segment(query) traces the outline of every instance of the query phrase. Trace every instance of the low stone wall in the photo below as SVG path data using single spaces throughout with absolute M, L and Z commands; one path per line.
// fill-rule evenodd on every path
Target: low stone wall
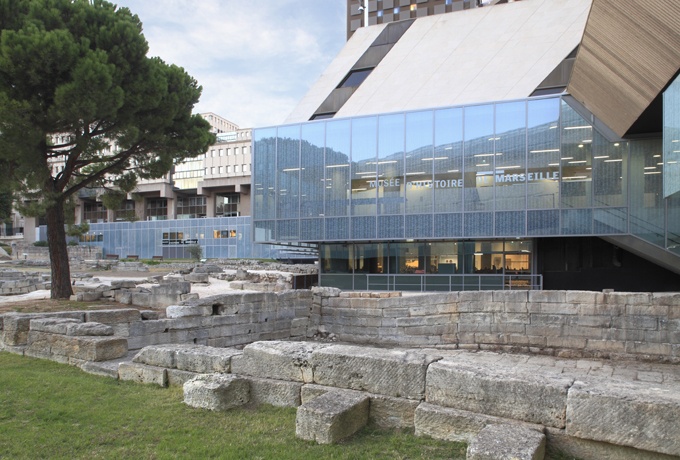
M 25 294 L 37 290 L 46 289 L 50 289 L 50 275 L 46 274 L 34 273 L 11 270 L 0 270 L 0 296 Z
M 323 335 L 333 334 L 340 341 L 407 346 L 447 346 L 457 348 L 539 353 L 569 357 L 626 358 L 680 362 L 680 293 L 604 293 L 585 291 L 475 291 L 417 294 L 393 298 L 394 293 L 341 292 L 331 288 L 315 288 L 310 325 Z
M 18 243 L 11 257 L 14 259 L 25 260 L 34 260 L 49 261 L 49 247 L 41 247 L 30 244 Z M 68 255 L 70 260 L 96 260 L 102 258 L 102 248 L 95 246 L 84 246 L 79 245 L 75 246 L 67 246 Z
M 390 349 L 363 346 L 291 341 L 270 341 L 250 344 L 242 350 L 181 345 L 154 346 L 143 349 L 129 364 L 121 365 L 117 375 L 120 379 L 162 385 L 184 385 L 184 401 L 194 407 L 224 411 L 249 401 L 298 408 L 297 432 L 300 436 L 300 410 L 320 396 L 334 402 L 351 394 L 366 402 L 367 419 L 384 428 L 414 429 L 416 434 L 446 440 L 474 443 L 488 426 L 514 427 L 511 432 L 536 432 L 548 437 L 548 449 L 579 453 L 579 457 L 588 460 L 608 458 L 669 460 L 680 455 L 680 403 L 676 383 L 657 384 L 629 379 L 625 374 L 608 379 L 581 372 L 598 362 L 573 361 L 574 367 L 562 367 L 569 361 L 539 356 L 533 360 L 509 355 L 485 352 Z M 304 426 L 305 438 L 324 442 L 314 431 L 328 429 L 322 425 Z M 549 359 L 561 364 L 550 368 L 539 359 Z M 315 409 L 323 411 L 328 404 L 322 404 Z

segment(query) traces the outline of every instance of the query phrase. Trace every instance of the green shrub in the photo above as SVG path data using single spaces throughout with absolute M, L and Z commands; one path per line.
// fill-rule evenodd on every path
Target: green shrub
M 48 247 L 49 245 L 48 241 L 37 241 L 32 244 L 36 247 Z

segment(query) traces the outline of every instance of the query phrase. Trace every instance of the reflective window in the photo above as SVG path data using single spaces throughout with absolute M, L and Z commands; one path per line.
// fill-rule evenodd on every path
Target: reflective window
M 406 133 L 405 172 L 405 191 L 406 201 L 405 212 L 409 214 L 433 212 L 433 169 L 434 165 L 433 144 L 433 111 L 406 113 Z
M 526 201 L 526 103 L 522 101 L 496 105 L 495 146 L 495 165 L 494 169 L 496 193 L 495 210 L 510 210 L 525 209 Z
M 299 189 L 300 167 L 300 125 L 291 126 L 279 127 L 277 135 L 277 154 L 276 158 L 277 164 L 277 218 L 293 218 L 299 216 Z
M 349 120 L 339 120 L 326 123 L 325 174 L 325 178 L 320 178 L 325 190 L 325 216 L 345 216 L 349 214 L 349 202 L 350 192 L 349 187 L 350 179 L 350 143 L 351 133 Z
M 376 211 L 377 181 L 377 121 L 376 117 L 352 119 L 351 146 L 351 157 L 352 161 L 351 174 L 351 201 L 352 215 L 374 215 Z
M 528 102 L 527 156 L 527 186 L 528 190 L 527 209 L 538 209 L 557 208 L 559 203 L 560 151 L 560 132 L 559 125 L 560 99 L 542 99 Z
M 369 185 L 369 191 L 372 185 L 377 189 L 378 197 L 378 214 L 403 214 L 404 208 L 404 114 L 382 116 L 378 117 L 378 141 L 377 182 Z
M 592 168 L 592 154 L 593 130 L 592 126 L 570 107 L 566 102 L 562 101 L 561 110 L 562 129 L 561 136 L 561 205 L 565 208 L 583 208 L 591 206 Z
M 253 160 L 254 178 L 252 186 L 254 203 L 253 210 L 253 215 L 254 219 L 270 219 L 275 217 L 275 205 L 276 199 L 275 195 L 276 165 L 276 128 L 263 129 L 255 130 L 254 135 L 254 147 L 256 154 Z
M 301 135 L 302 139 L 301 145 L 300 168 L 300 181 L 301 186 L 300 195 L 301 217 L 316 217 L 323 216 L 324 212 L 324 202 L 323 202 L 325 187 L 324 186 L 324 149 L 325 125 L 322 123 L 311 123 L 302 125 Z
M 463 180 L 463 109 L 442 109 L 434 112 L 434 153 L 433 158 L 434 180 L 434 200 L 436 212 L 462 212 Z
M 496 152 L 495 148 L 494 119 L 494 105 L 489 105 L 466 107 L 464 113 L 465 162 L 464 193 L 465 211 L 494 210 L 494 173 Z

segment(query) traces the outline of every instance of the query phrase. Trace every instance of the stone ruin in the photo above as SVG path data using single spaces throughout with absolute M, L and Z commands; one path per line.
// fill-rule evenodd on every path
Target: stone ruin
M 50 289 L 50 276 L 45 274 L 26 272 L 4 269 L 0 269 L 0 296 L 16 295 L 25 294 L 39 290 L 46 289 Z
M 163 319 L 156 312 L 131 309 L 39 314 L 6 314 L 0 316 L 0 346 L 7 351 L 69 363 L 94 374 L 163 386 L 182 385 L 186 404 L 210 410 L 223 410 L 249 403 L 297 407 L 296 436 L 320 443 L 338 442 L 368 423 L 387 428 L 407 428 L 437 439 L 468 442 L 468 459 L 509 458 L 541 459 L 546 451 L 558 450 L 583 459 L 680 459 L 680 369 L 677 364 L 666 364 L 678 350 L 677 337 L 679 295 L 540 292 L 535 293 L 495 292 L 400 296 L 394 293 L 344 293 L 324 287 L 312 291 L 234 292 L 169 306 Z M 665 347 L 650 340 L 636 361 L 592 360 L 587 339 L 553 338 L 571 349 L 538 349 L 538 331 L 548 341 L 550 333 L 593 336 L 598 351 L 607 335 L 610 349 L 619 350 L 614 338 L 630 339 L 667 331 Z M 486 329 L 508 327 L 518 341 L 532 341 L 534 354 L 508 354 L 515 346 L 494 344 L 504 336 L 490 334 Z M 342 344 L 308 340 L 324 331 L 334 331 L 341 340 L 367 341 L 375 345 Z M 520 321 L 552 321 L 547 325 L 525 329 L 521 339 Z M 404 342 L 397 348 L 376 348 L 382 336 L 384 346 Z M 631 353 L 643 345 L 638 340 L 630 345 Z M 555 321 L 565 321 L 558 332 Z M 650 360 L 650 351 L 660 353 Z M 446 345 L 453 336 L 458 342 Z M 620 350 L 629 349 L 624 340 Z

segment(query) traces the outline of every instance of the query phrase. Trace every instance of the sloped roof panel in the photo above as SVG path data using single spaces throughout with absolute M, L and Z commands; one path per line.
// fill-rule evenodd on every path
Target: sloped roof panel
M 680 67 L 680 1 L 672 0 L 594 0 L 567 91 L 620 136 L 624 136 L 645 110 L 674 77 Z

